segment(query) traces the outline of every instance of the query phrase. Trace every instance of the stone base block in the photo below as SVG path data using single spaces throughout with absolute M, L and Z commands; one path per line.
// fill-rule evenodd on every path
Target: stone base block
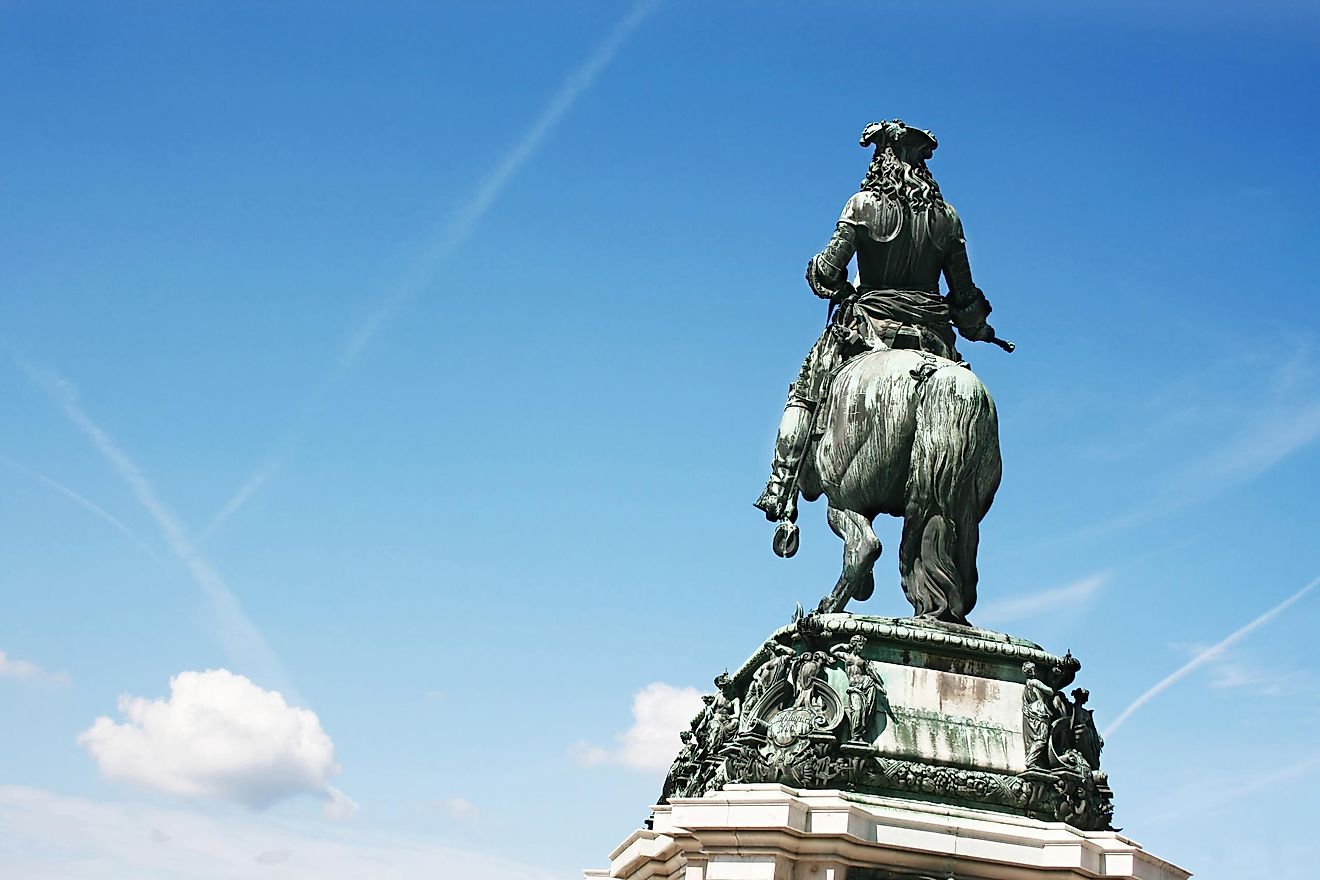
M 585 877 L 624 880 L 1083 880 L 1186 880 L 1190 873 L 1146 852 L 1137 843 L 1114 831 L 1081 831 L 1067 824 L 975 809 L 827 790 L 799 790 L 776 784 L 733 784 L 700 798 L 677 798 L 655 808 L 652 828 L 636 831 L 611 854 L 609 869 L 585 872 Z

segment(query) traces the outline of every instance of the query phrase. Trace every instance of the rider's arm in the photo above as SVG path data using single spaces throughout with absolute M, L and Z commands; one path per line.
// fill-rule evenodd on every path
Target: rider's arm
M 851 197 L 845 205 L 832 237 L 826 247 L 809 262 L 806 274 L 807 281 L 813 292 L 819 297 L 829 299 L 837 297 L 842 293 L 852 293 L 848 281 L 848 267 L 856 251 L 859 219 L 859 213 L 866 198 L 862 192 Z
M 806 279 L 813 292 L 821 298 L 830 298 L 836 295 L 847 282 L 847 268 L 856 250 L 856 228 L 849 223 L 839 222 L 830 241 L 823 250 L 809 261 L 806 274 Z
M 948 300 L 952 320 L 961 335 L 970 340 L 982 340 L 992 338 L 995 331 L 985 322 L 992 309 L 983 292 L 974 283 L 967 254 L 965 238 L 961 221 L 950 205 L 948 209 L 953 224 L 946 249 L 942 270 L 949 289 Z

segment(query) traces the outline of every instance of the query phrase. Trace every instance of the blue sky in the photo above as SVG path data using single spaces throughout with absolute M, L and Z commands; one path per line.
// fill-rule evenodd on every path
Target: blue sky
M 1314 732 L 1320 706 L 1316 535 L 1320 388 L 1312 284 L 1320 133 L 1312 112 L 1320 18 L 1308 3 L 1055 4 L 672 3 L 0 4 L 0 457 L 1 650 L 0 869 L 44 877 L 306 876 L 405 876 L 462 863 L 472 876 L 563 877 L 593 865 L 645 817 L 663 774 L 651 728 L 834 582 L 840 550 L 817 504 L 804 510 L 803 552 L 787 563 L 769 553 L 770 530 L 750 504 L 761 488 L 785 388 L 825 317 L 800 276 L 867 167 L 855 138 L 867 121 L 899 116 L 940 136 L 932 169 L 967 226 L 973 269 L 1015 354 L 979 345 L 965 351 L 999 403 L 1005 481 L 983 530 L 980 622 L 1078 655 L 1102 727 L 1195 657 L 1201 662 L 1127 714 L 1105 749 L 1121 827 L 1155 852 L 1210 880 L 1308 877 L 1318 844 L 1283 829 L 1318 810 Z M 307 747 L 263 758 L 288 778 L 264 799 L 253 777 L 191 763 L 186 739 L 209 709 L 239 707 Z M 905 614 L 890 551 L 867 613 Z M 1205 651 L 1301 592 L 1300 598 L 1216 652 Z M 185 743 L 166 755 L 143 730 Z

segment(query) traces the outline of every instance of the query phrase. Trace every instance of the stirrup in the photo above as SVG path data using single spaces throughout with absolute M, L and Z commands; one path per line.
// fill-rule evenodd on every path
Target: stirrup
M 799 547 L 799 529 L 795 523 L 787 520 L 779 522 L 772 540 L 772 548 L 774 553 L 781 558 L 790 558 L 795 555 Z
M 795 522 L 797 518 L 797 508 L 793 497 L 796 493 L 796 487 L 791 487 L 785 482 L 772 477 L 762 494 L 754 503 L 754 507 L 762 510 L 768 522 L 778 522 L 782 521 Z

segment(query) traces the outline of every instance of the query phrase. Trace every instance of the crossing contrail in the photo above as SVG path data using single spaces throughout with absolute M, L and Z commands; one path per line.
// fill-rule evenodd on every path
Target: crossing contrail
M 470 194 L 431 238 L 397 288 L 380 298 L 369 315 L 346 339 L 336 365 L 313 398 L 321 397 L 338 376 L 353 365 L 382 329 L 433 282 L 439 269 L 468 240 L 505 189 L 567 115 L 581 96 L 590 89 L 637 29 L 660 4 L 660 0 L 638 0 L 576 69 L 572 70 L 536 118 L 518 136 Z M 211 535 L 280 471 L 302 438 L 301 430 L 264 461 L 263 466 L 234 493 L 215 516 L 202 535 Z
M 1320 583 L 1319 576 L 1298 591 L 1214 645 L 1202 651 L 1185 664 L 1144 692 L 1119 714 L 1102 734 L 1108 738 L 1139 708 L 1201 666 L 1216 658 L 1254 631 L 1272 620 L 1301 599 Z
M 209 603 L 222 648 L 228 658 L 253 676 L 295 698 L 282 664 L 246 613 L 218 571 L 197 552 L 181 522 L 164 502 L 138 465 L 120 448 L 111 435 L 90 417 L 82 406 L 75 386 L 64 377 L 35 365 L 20 356 L 14 355 L 15 362 L 31 380 L 47 394 L 129 487 L 139 502 L 155 522 L 173 553 L 185 567 Z

